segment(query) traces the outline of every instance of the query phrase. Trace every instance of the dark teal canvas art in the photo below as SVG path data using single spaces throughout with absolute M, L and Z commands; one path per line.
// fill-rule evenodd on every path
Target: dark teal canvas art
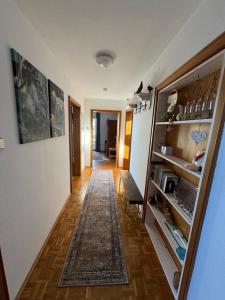
M 65 127 L 64 106 L 64 93 L 62 89 L 61 89 L 55 84 L 50 80 L 48 80 L 49 84 L 49 93 L 50 111 L 51 131 L 51 136 L 53 137 L 57 137 L 65 135 Z
M 19 135 L 20 143 L 23 144 L 50 138 L 51 137 L 50 130 L 49 98 L 48 97 L 48 82 L 46 77 L 37 69 L 17 52 L 13 49 L 11 49 L 11 53 L 13 69 L 13 73 L 16 101 L 18 123 L 19 131 Z

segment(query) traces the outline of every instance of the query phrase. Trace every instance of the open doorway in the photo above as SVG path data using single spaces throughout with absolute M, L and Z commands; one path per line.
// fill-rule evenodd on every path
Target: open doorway
M 90 141 L 91 147 L 90 151 L 91 159 L 91 165 L 94 169 L 99 166 L 103 166 L 118 167 L 119 163 L 119 151 L 120 137 L 121 111 L 105 110 L 91 110 L 91 130 L 90 132 L 91 136 Z
M 80 176 L 81 174 L 81 111 L 80 104 L 76 102 L 73 98 L 69 96 L 68 99 L 68 104 L 69 126 L 69 134 L 70 156 L 70 188 L 72 194 L 72 181 L 74 176 Z

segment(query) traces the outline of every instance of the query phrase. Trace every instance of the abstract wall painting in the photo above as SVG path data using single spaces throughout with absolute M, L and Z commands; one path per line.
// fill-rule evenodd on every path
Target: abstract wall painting
M 57 137 L 65 135 L 65 127 L 64 106 L 64 94 L 62 90 L 50 80 L 48 80 L 49 84 L 49 99 L 50 105 L 49 103 L 50 110 L 51 130 L 51 136 L 53 137 Z
M 11 49 L 11 54 L 12 60 L 14 81 L 16 100 L 20 143 L 23 144 L 50 138 L 51 137 L 50 128 L 49 100 L 48 95 L 48 82 L 46 77 L 37 69 L 17 52 L 13 49 Z

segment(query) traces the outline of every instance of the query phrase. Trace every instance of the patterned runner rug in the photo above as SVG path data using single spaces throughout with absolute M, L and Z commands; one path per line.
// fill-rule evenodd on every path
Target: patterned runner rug
M 113 175 L 112 171 L 98 170 L 93 172 L 89 185 L 87 189 L 82 209 L 69 250 L 59 284 L 60 287 L 71 286 L 115 285 L 116 284 L 128 284 L 128 278 L 122 246 L 118 213 L 115 196 Z
M 104 155 L 103 154 L 99 152 L 93 151 L 93 160 L 100 161 L 109 161 L 109 158 Z

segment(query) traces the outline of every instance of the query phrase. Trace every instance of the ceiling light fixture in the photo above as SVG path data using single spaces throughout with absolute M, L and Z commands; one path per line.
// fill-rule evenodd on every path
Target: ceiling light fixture
M 99 51 L 96 55 L 96 63 L 101 67 L 109 67 L 113 65 L 115 60 L 115 56 L 111 53 L 108 51 Z

